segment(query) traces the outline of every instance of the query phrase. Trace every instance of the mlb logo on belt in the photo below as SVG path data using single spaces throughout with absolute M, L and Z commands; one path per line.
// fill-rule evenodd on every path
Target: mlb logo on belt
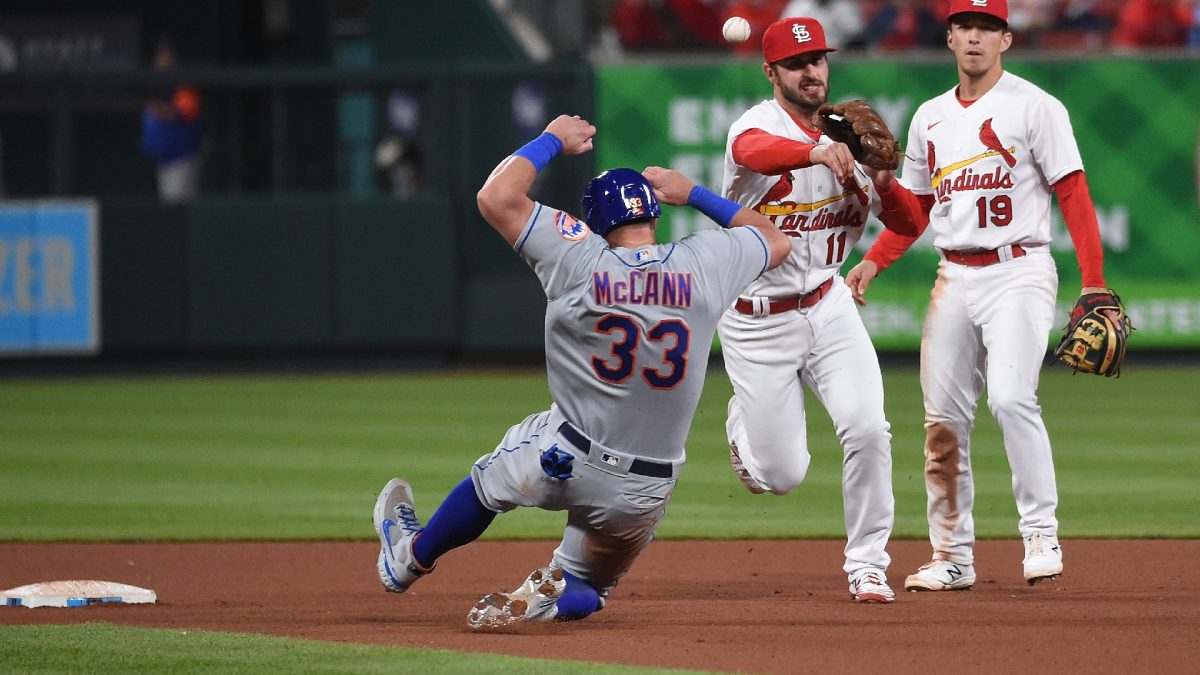
M 601 455 L 601 461 L 609 465 L 613 466 L 617 466 L 620 464 L 620 460 L 618 457 L 606 452 Z
M 792 28 L 792 32 L 798 43 L 802 43 L 810 41 L 812 37 L 811 33 L 808 30 L 806 25 L 802 24 L 793 24 Z M 979 3 L 981 0 L 974 0 Z M 987 0 L 982 0 L 984 3 Z

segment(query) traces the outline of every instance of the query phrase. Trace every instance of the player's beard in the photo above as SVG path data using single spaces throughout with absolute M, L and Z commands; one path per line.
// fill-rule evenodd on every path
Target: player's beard
M 807 113 L 815 113 L 819 107 L 827 101 L 828 85 L 820 80 L 806 78 L 802 80 L 793 88 L 784 88 L 782 92 L 785 100 Z M 809 84 L 817 85 L 815 93 L 807 94 L 802 88 Z

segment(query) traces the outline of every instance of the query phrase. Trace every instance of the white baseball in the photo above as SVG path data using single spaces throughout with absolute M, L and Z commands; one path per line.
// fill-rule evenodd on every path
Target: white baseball
M 751 32 L 751 27 L 749 23 L 745 18 L 734 16 L 728 19 L 724 24 L 722 28 L 722 34 L 725 40 L 730 43 L 742 43 L 749 39 Z

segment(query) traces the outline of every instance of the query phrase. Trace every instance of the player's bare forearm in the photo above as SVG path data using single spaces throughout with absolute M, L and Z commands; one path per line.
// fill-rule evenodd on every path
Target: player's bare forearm
M 481 214 L 510 245 L 515 245 L 533 210 L 533 201 L 527 196 L 537 177 L 540 166 L 535 165 L 535 159 L 545 162 L 558 153 L 571 155 L 578 154 L 591 150 L 595 127 L 578 116 L 561 115 L 547 126 L 546 133 L 551 134 L 560 145 L 555 153 L 533 159 L 522 153 L 525 148 L 506 158 L 494 169 L 477 194 L 477 203 Z
M 771 259 L 768 266 L 772 268 L 782 263 L 791 250 L 790 240 L 765 216 L 754 210 L 739 206 L 727 222 L 717 221 L 725 227 L 750 226 L 759 230 L 767 244 L 771 253 Z M 643 174 L 655 190 L 655 195 L 661 202 L 676 206 L 687 205 L 697 183 L 678 171 L 655 166 L 644 169 Z M 737 205 L 709 194 L 709 198 L 728 205 L 730 211 Z
M 487 221 L 510 245 L 514 245 L 533 210 L 533 202 L 527 195 L 537 176 L 537 172 L 533 164 L 525 158 L 514 156 L 508 156 L 496 167 L 477 194 L 477 203 L 481 214 Z

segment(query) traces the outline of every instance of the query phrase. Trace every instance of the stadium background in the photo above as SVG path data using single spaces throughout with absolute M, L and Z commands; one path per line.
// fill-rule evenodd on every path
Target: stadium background
M 583 58 L 591 13 L 524 3 L 560 44 L 578 38 L 574 53 L 549 44 L 541 57 L 485 2 L 227 2 L 176 4 L 118 2 L 101 14 L 82 1 L 51 0 L 33 12 L 18 2 L 0 2 L 0 63 L 0 173 L 9 205 L 0 212 L 0 354 L 21 356 L 79 351 L 104 359 L 281 354 L 432 360 L 439 363 L 482 354 L 536 355 L 540 351 L 542 304 L 534 279 L 477 215 L 473 195 L 495 162 L 564 110 L 589 116 L 600 126 L 594 155 L 554 163 L 535 186 L 535 197 L 557 205 L 576 204 L 580 185 L 602 167 L 667 163 L 717 188 L 725 128 L 742 109 L 770 94 L 754 56 L 708 50 Z M 1193 51 L 1152 52 L 1115 57 L 1104 52 L 1018 52 L 1005 62 L 1061 97 L 1071 112 L 1098 209 L 1110 283 L 1124 296 L 1139 331 L 1133 344 L 1139 350 L 1200 348 L 1200 221 L 1196 189 L 1199 77 Z M 203 191 L 195 201 L 165 205 L 154 196 L 153 164 L 137 150 L 141 106 L 147 94 L 181 82 L 200 90 L 205 128 Z M 953 75 L 942 52 L 868 53 L 854 49 L 834 56 L 832 98 L 866 97 L 878 104 L 901 138 L 918 101 L 949 87 Z M 880 349 L 914 353 L 936 257 L 926 243 L 887 272 L 864 315 Z M 34 200 L 83 200 L 99 227 L 71 244 L 78 301 L 70 310 L 49 294 L 52 261 L 39 259 L 38 246 L 21 247 L 41 225 Z M 375 162 L 381 145 L 400 138 L 419 180 L 398 187 Z M 1080 285 L 1071 245 L 1056 213 L 1056 244 L 1064 305 Z M 170 36 L 180 56 L 174 71 L 154 71 L 146 64 L 162 36 Z M 705 224 L 684 209 L 670 210 L 661 237 L 677 237 Z M 66 321 L 77 330 L 55 342 L 55 324 Z
M 538 369 L 544 306 L 535 279 L 476 214 L 473 194 L 496 162 L 562 110 L 591 116 L 601 127 L 595 155 L 556 161 L 536 185 L 536 197 L 554 204 L 576 204 L 579 188 L 599 167 L 667 163 L 692 172 L 714 188 L 724 128 L 741 106 L 768 95 L 753 56 L 733 56 L 720 48 L 585 58 L 591 3 L 513 2 L 538 20 L 551 58 L 540 62 L 511 13 L 495 11 L 492 2 L 0 2 L 0 581 L 33 582 L 13 571 L 50 569 L 60 551 L 83 571 L 106 550 L 90 541 L 298 542 L 281 556 L 301 558 L 312 538 L 360 546 L 311 577 L 312 601 L 347 605 L 346 597 L 321 595 L 324 578 L 369 573 L 372 535 L 363 508 L 383 479 L 403 470 L 418 486 L 418 508 L 426 514 L 506 425 L 546 404 L 544 378 Z M 1138 325 L 1128 370 L 1119 381 L 1070 376 L 1049 366 L 1042 378 L 1063 496 L 1064 536 L 1086 538 L 1196 538 L 1199 507 L 1193 443 L 1200 418 L 1190 397 L 1199 345 L 1196 52 L 1017 52 L 1005 61 L 1068 104 L 1100 209 L 1111 284 L 1126 296 Z M 811 635 L 819 624 L 884 630 L 856 651 L 908 670 L 928 653 L 907 629 L 972 630 L 972 645 L 1009 644 L 1035 635 L 1058 645 L 1054 654 L 1011 653 L 1011 665 L 1116 668 L 1116 653 L 1159 670 L 1186 670 L 1199 633 L 1198 594 L 1185 566 L 1166 569 L 1157 586 L 1128 585 L 1128 567 L 1105 564 L 1105 542 L 1087 542 L 1100 562 L 1083 565 L 1085 545 L 1072 549 L 1075 581 L 1045 599 L 1021 588 L 983 588 L 981 604 L 1021 612 L 1001 619 L 1001 631 L 961 599 L 963 615 L 921 602 L 898 602 L 892 615 L 849 614 L 836 563 L 841 535 L 839 450 L 820 406 L 811 409 L 814 469 L 803 488 L 785 499 L 758 500 L 740 489 L 722 452 L 721 410 L 729 387 L 715 364 L 690 441 L 687 475 L 664 522 L 663 545 L 760 536 L 794 552 L 774 568 L 733 566 L 725 575 L 761 574 L 778 613 L 726 629 L 744 644 L 691 640 L 694 627 L 663 610 L 653 580 L 669 578 L 681 594 L 693 585 L 652 551 L 613 612 L 572 635 L 575 646 L 599 636 L 602 654 L 616 638 L 628 663 L 639 617 L 661 630 L 640 632 L 663 652 L 682 643 L 693 657 L 677 663 L 726 669 L 706 659 L 740 650 L 820 665 L 819 652 L 843 639 L 752 641 L 777 626 Z M 889 271 L 865 313 L 880 346 L 895 355 L 886 366 L 889 417 L 894 422 L 898 529 L 894 548 L 900 575 L 925 556 L 915 329 L 925 303 L 934 257 L 926 249 Z M 250 642 L 253 659 L 220 636 L 178 645 L 178 631 L 147 637 L 96 627 L 66 631 L 7 625 L 56 621 L 1 613 L 0 661 L 34 670 L 200 671 L 217 653 L 262 669 L 306 670 L 317 662 L 288 660 L 273 643 Z M 153 167 L 136 147 L 145 96 L 180 81 L 197 86 L 207 127 L 202 196 L 165 205 L 155 197 Z M 833 69 L 834 98 L 862 95 L 880 103 L 900 130 L 918 100 L 950 86 L 946 51 L 838 55 Z M 159 580 L 170 593 L 211 592 L 197 601 L 210 623 L 167 614 L 90 616 L 117 623 L 226 629 L 221 617 L 296 615 L 284 626 L 263 631 L 309 638 L 326 634 L 325 609 L 289 608 L 294 589 L 265 598 L 218 593 L 182 575 Z M 451 647 L 512 653 L 529 641 L 473 641 L 445 628 L 461 614 L 462 593 L 431 620 L 365 583 L 352 611 L 372 617 L 368 642 L 428 646 L 396 635 L 397 622 L 422 620 L 422 639 L 444 634 L 469 644 Z M 985 414 L 976 431 L 979 532 L 996 551 L 1012 544 L 1014 513 L 999 431 Z M 495 556 L 541 554 L 562 528 L 558 514 L 514 513 L 480 545 Z M 421 186 L 406 197 L 375 166 L 376 152 L 393 135 L 420 149 Z M 501 585 L 525 562 L 483 567 L 449 556 L 437 584 L 486 577 Z M 146 64 L 161 35 L 176 39 L 181 64 L 169 74 Z M 1079 285 L 1067 239 L 1056 250 L 1063 276 L 1062 301 Z M 680 236 L 703 223 L 670 211 L 662 236 Z M 444 656 L 406 653 L 408 670 L 431 672 Z M 325 669 L 356 662 L 329 646 L 315 647 Z M 355 375 L 309 376 L 295 371 L 332 366 Z M 797 567 L 819 557 L 818 577 L 804 577 Z M 1136 564 L 1146 554 L 1138 549 L 1110 559 Z M 1087 641 L 1058 632 L 1082 625 Z M 789 603 L 808 593 L 799 619 Z M 449 670 L 479 664 L 451 657 Z

